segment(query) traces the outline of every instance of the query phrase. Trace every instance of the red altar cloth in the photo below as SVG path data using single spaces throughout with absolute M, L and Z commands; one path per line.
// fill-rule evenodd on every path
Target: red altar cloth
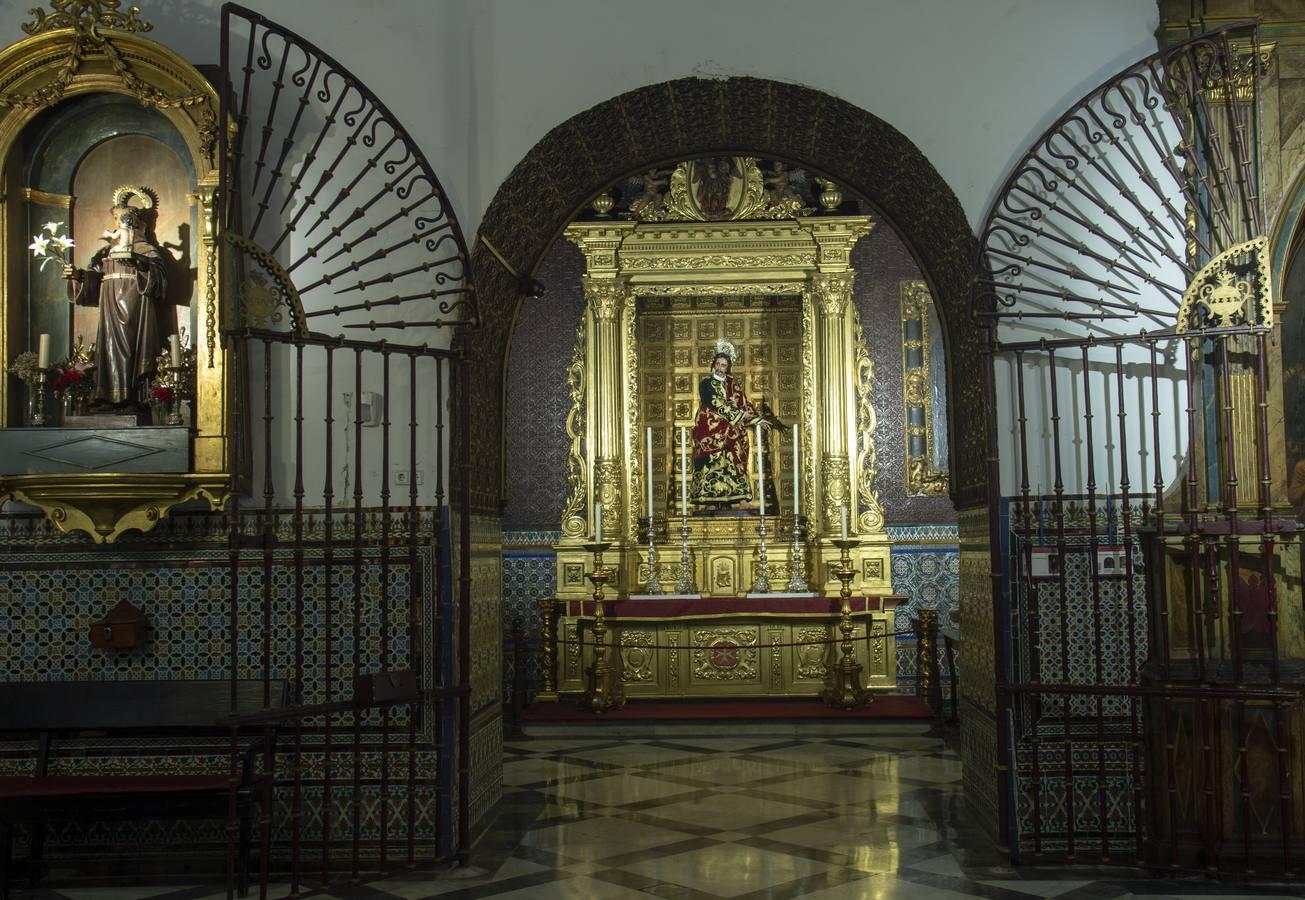
M 778 595 L 765 598 L 736 597 L 685 599 L 664 599 L 646 598 L 618 600 L 605 603 L 605 611 L 608 617 L 623 619 L 712 618 L 727 615 L 816 615 L 823 616 L 838 615 L 841 610 L 841 597 L 798 597 Z M 903 595 L 854 596 L 850 599 L 851 610 L 854 615 L 878 611 L 905 603 L 908 598 Z M 593 616 L 595 603 L 591 600 L 570 600 L 565 603 L 565 615 L 570 617 Z

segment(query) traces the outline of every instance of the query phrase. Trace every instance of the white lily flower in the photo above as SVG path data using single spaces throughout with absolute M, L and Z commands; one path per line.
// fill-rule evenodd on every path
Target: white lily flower
M 55 235 L 52 240 L 61 250 L 68 250 L 74 246 L 74 241 L 69 237 L 62 235 Z
M 42 255 L 47 253 L 50 239 L 36 234 L 31 245 L 29 245 L 29 249 L 33 251 L 34 255 Z
M 52 234 L 57 233 L 59 229 L 63 227 L 63 223 L 51 221 L 44 224 L 44 229 Z

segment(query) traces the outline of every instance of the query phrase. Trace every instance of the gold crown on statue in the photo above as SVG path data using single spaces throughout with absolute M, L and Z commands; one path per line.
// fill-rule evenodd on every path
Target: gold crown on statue
M 716 341 L 716 355 L 719 356 L 723 355 L 729 359 L 731 363 L 735 362 L 737 358 L 737 351 L 735 346 L 729 339 L 721 338 Z

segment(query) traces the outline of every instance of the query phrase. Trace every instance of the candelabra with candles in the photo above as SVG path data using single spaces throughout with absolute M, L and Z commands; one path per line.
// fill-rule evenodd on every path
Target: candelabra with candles
M 680 595 L 696 595 L 698 591 L 694 577 L 689 546 L 688 509 L 688 465 L 687 428 L 681 425 L 679 429 L 680 443 L 680 466 L 681 512 L 680 521 L 681 557 L 675 592 Z
M 646 517 L 648 552 L 648 572 L 645 584 L 645 593 L 651 595 L 661 594 L 663 590 L 660 579 L 658 556 L 655 545 L 656 531 L 654 513 L 654 490 L 653 467 L 653 434 L 651 426 L 645 429 L 645 477 L 647 494 L 646 499 L 647 519 Z
M 194 398 L 195 354 L 191 347 L 183 346 L 177 334 L 169 337 L 169 346 L 161 351 L 156 361 L 157 374 L 153 381 L 152 389 L 155 400 L 166 407 L 167 412 L 165 421 L 167 425 L 183 425 L 184 420 L 181 410 L 183 401 Z
M 648 552 L 647 558 L 648 572 L 644 587 L 645 593 L 651 595 L 658 595 L 662 593 L 663 589 L 660 578 L 658 556 L 655 544 L 656 531 L 655 522 L 651 515 L 646 519 Z M 642 519 L 640 524 L 644 524 Z
M 41 367 L 36 370 L 36 381 L 29 386 L 30 395 L 29 400 L 29 425 L 36 427 L 44 426 L 46 422 L 45 407 L 49 371 L 49 367 Z
M 46 422 L 45 411 L 45 402 L 50 371 L 51 337 L 46 333 L 40 333 L 38 340 L 38 348 L 34 370 L 27 370 L 35 375 L 28 385 L 30 394 L 29 401 L 29 425 L 36 427 L 44 426 Z M 32 356 L 28 354 L 24 357 L 30 361 Z
M 766 540 L 767 536 L 766 514 L 765 477 L 765 446 L 763 442 L 763 423 L 759 421 L 754 425 L 755 433 L 754 448 L 757 460 L 757 480 L 759 507 L 759 567 L 750 594 L 768 594 L 772 590 L 767 571 L 768 565 Z
M 826 678 L 826 685 L 821 695 L 826 705 L 847 710 L 858 708 L 872 702 L 873 696 L 861 680 L 862 666 L 856 660 L 852 635 L 854 626 L 851 615 L 851 582 L 855 574 L 849 552 L 860 544 L 859 540 L 845 537 L 832 539 L 840 551 L 839 563 L 830 570 L 841 583 L 840 595 L 841 601 L 840 618 L 838 628 L 842 636 L 840 647 L 841 657 L 836 663 L 830 666 Z
M 810 593 L 810 587 L 805 577 L 805 565 L 803 557 L 802 542 L 804 531 L 805 517 L 800 516 L 795 510 L 793 518 L 793 542 L 791 556 L 791 576 L 785 590 L 790 593 Z

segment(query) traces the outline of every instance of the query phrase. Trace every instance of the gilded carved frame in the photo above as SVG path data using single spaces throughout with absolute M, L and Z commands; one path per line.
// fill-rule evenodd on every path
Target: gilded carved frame
M 935 374 L 931 371 L 930 334 L 933 300 L 926 283 L 917 279 L 900 282 L 901 336 L 902 342 L 904 433 L 906 496 L 946 496 L 949 490 L 949 472 L 934 466 L 936 435 L 933 426 L 933 403 L 932 390 Z
M 108 27 L 90 17 L 42 16 L 26 28 L 34 35 L 0 50 L 0 160 L 8 161 L 25 128 L 43 111 L 74 97 L 104 93 L 129 96 L 164 116 L 183 139 L 194 167 L 199 228 L 195 261 L 199 326 L 195 330 L 196 379 L 189 473 L 120 475 L 111 473 L 0 475 L 0 502 L 12 498 L 39 507 L 59 529 L 84 531 L 96 542 L 111 541 L 128 529 L 149 530 L 177 503 L 203 497 L 215 510 L 225 504 L 229 489 L 228 435 L 230 410 L 226 351 L 221 347 L 220 278 L 212 224 L 213 197 L 219 181 L 217 150 L 219 101 L 214 88 L 196 68 L 162 45 L 131 32 L 150 29 L 130 15 Z M 6 372 L 13 357 L 24 349 L 23 340 L 11 327 L 22 287 L 15 277 L 19 258 L 25 258 L 26 235 L 12 233 L 8 204 L 24 201 L 7 193 L 0 195 L 0 372 Z M 0 390 L 0 422 L 10 420 L 9 392 Z

